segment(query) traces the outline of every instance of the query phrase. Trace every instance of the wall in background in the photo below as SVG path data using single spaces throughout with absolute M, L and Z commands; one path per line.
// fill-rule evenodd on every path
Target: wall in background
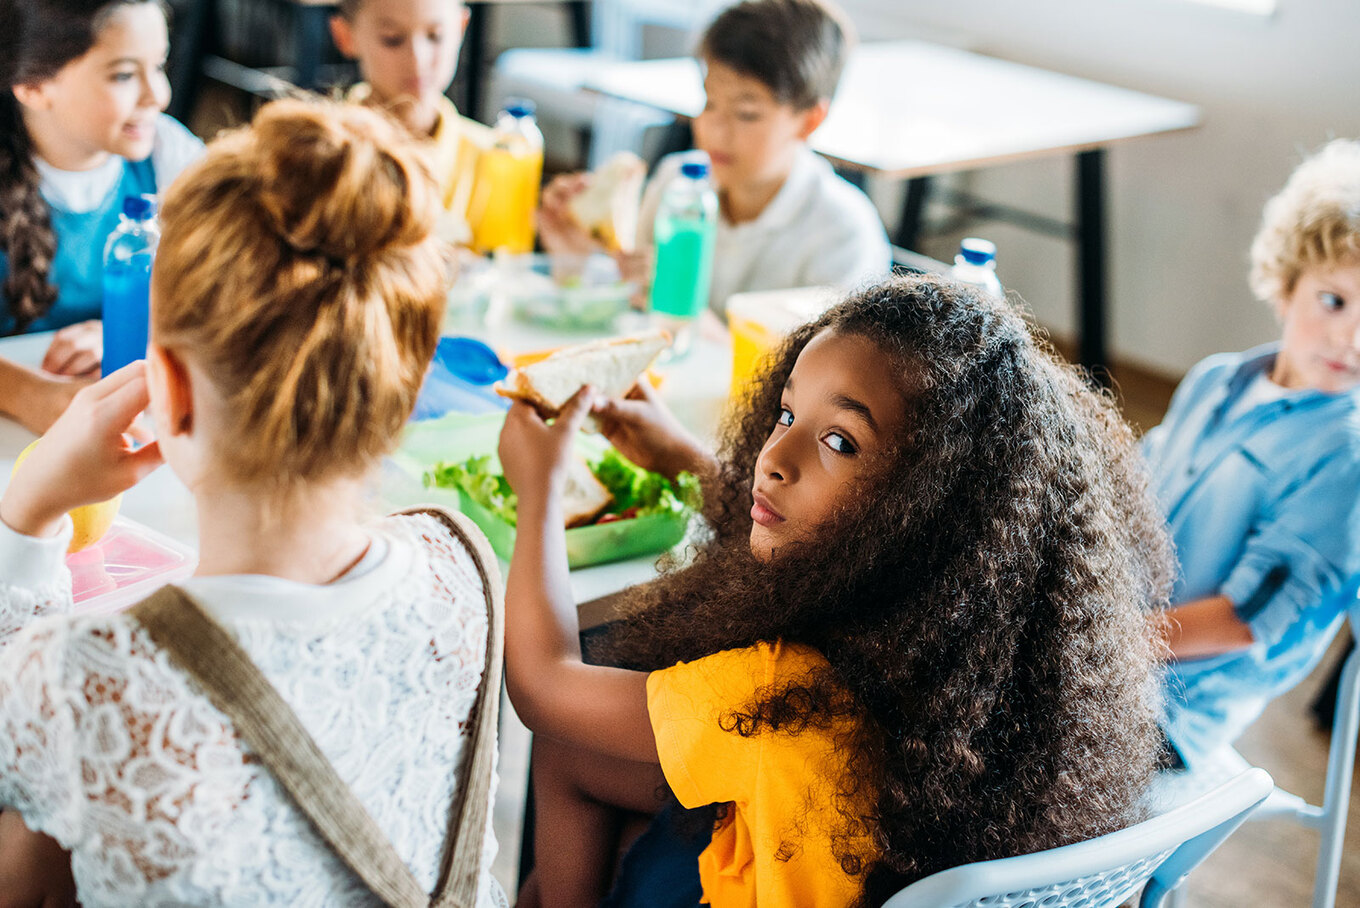
M 1113 147 L 1108 155 L 1112 346 L 1118 357 L 1176 376 L 1202 357 L 1218 350 L 1242 349 L 1277 335 L 1270 309 L 1252 299 L 1246 284 L 1247 252 L 1264 201 L 1277 190 L 1303 154 L 1334 136 L 1360 137 L 1360 3 L 1355 0 L 1280 0 L 1275 16 L 1263 17 L 1171 0 L 841 0 L 863 35 L 877 39 L 944 36 L 979 52 L 1194 103 L 1202 109 L 1203 125 L 1193 132 L 1139 140 Z M 1000 224 L 980 223 L 969 229 L 997 241 L 1000 277 L 1028 301 L 1042 323 L 1061 336 L 1073 332 L 1073 257 L 1069 244 Z M 994 169 L 969 176 L 969 188 L 983 197 L 1067 218 L 1072 204 L 1070 161 L 1057 159 Z M 924 250 L 939 256 L 952 254 L 952 237 Z M 902 104 L 910 103 L 910 86 L 902 90 Z

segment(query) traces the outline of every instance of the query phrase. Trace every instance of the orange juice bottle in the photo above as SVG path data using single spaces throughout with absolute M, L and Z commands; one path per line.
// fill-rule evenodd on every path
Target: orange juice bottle
M 482 153 L 478 161 L 469 213 L 473 249 L 484 254 L 502 248 L 515 254 L 533 251 L 535 236 L 534 221 L 538 203 L 543 164 L 543 139 L 534 119 L 534 107 L 530 101 L 512 101 L 500 112 L 493 130 L 493 146 Z

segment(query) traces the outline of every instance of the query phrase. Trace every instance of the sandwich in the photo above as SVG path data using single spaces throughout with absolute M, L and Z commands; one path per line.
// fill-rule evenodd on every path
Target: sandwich
M 669 335 L 662 330 L 642 335 L 596 341 L 560 349 L 543 359 L 515 370 L 494 390 L 502 396 L 527 402 L 546 418 L 556 417 L 568 401 L 583 385 L 590 384 L 604 396 L 617 397 L 627 394 L 640 376 L 669 344 Z
M 571 457 L 562 493 L 563 514 L 565 527 L 570 528 L 592 524 L 614 501 L 614 497 L 608 488 L 597 478 L 587 462 L 581 457 Z
M 612 252 L 631 253 L 635 248 L 638 226 L 641 195 L 646 172 L 645 164 L 637 155 L 626 151 L 620 151 L 607 160 L 601 167 L 590 175 L 590 180 L 586 188 L 574 197 L 569 204 L 569 211 L 579 225 Z

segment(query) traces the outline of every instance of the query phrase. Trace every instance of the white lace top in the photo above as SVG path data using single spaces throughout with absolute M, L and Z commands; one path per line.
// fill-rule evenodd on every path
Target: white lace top
M 366 905 L 376 901 L 321 840 L 227 720 L 126 615 L 70 617 L 70 582 L 61 560 L 70 533 L 53 541 L 25 538 L 0 525 L 0 801 L 69 849 L 82 905 Z M 369 556 L 332 585 L 314 586 L 259 576 L 194 578 L 182 586 L 230 631 L 273 684 L 427 890 L 434 887 L 470 711 L 482 676 L 487 628 L 482 585 L 472 558 L 433 517 L 391 517 L 374 527 Z M 479 907 L 504 906 L 505 897 L 489 873 L 497 843 L 487 822 Z

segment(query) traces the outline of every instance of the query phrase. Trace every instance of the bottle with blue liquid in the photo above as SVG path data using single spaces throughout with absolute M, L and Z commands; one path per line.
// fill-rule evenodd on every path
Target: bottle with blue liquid
M 124 197 L 119 224 L 108 238 L 104 252 L 103 289 L 103 354 L 101 372 L 105 376 L 127 364 L 145 357 L 149 331 L 149 291 L 152 263 L 161 232 L 155 219 L 156 207 L 154 196 L 140 195 Z
M 709 168 L 707 160 L 687 160 L 681 166 L 680 174 L 667 185 L 662 197 L 654 225 L 655 263 L 651 288 L 651 308 L 660 323 L 672 332 L 672 355 L 683 355 L 689 347 L 693 323 L 708 305 L 718 213 L 718 200 L 708 178 Z

